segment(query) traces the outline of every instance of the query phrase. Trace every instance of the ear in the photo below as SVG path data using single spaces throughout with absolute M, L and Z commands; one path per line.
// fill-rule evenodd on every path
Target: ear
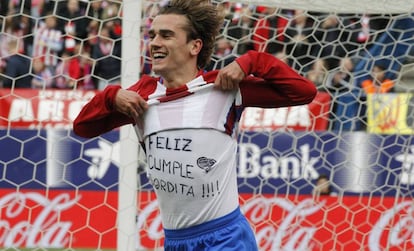
M 203 41 L 200 39 L 194 39 L 193 41 L 192 39 L 190 53 L 195 56 L 196 55 L 198 55 L 201 50 L 203 46 Z

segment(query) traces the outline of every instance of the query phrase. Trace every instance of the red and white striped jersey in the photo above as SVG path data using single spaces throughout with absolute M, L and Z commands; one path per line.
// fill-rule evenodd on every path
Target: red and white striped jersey
M 44 62 L 46 66 L 56 66 L 58 62 L 58 53 L 62 50 L 63 46 L 62 32 L 60 30 L 47 28 L 45 24 L 46 23 L 41 23 L 34 33 L 35 34 L 34 38 L 33 47 L 33 57 L 37 58 L 43 58 Z
M 225 215 L 236 209 L 238 205 L 238 198 L 236 176 L 236 156 L 237 144 L 234 138 L 237 118 L 234 114 L 241 103 L 239 91 L 230 91 L 224 92 L 205 82 L 203 76 L 199 77 L 186 84 L 186 88 L 176 94 L 175 99 L 170 97 L 167 101 L 166 88 L 159 81 L 153 93 L 149 97 L 150 106 L 143 118 L 143 128 L 141 128 L 145 141 L 148 167 L 147 174 L 154 188 L 158 198 L 164 227 L 168 229 L 179 229 L 200 224 Z M 227 133 L 227 128 L 231 128 L 232 136 Z

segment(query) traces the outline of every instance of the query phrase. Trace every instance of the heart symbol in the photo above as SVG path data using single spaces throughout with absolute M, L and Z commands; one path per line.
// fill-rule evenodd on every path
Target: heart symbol
M 197 159 L 197 165 L 207 173 L 212 169 L 216 162 L 216 160 L 207 158 L 208 157 L 201 157 Z

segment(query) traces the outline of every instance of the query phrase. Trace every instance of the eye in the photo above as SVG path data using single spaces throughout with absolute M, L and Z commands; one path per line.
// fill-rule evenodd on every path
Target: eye
M 148 33 L 148 36 L 150 40 L 153 40 L 155 38 L 155 34 L 154 31 L 150 30 Z

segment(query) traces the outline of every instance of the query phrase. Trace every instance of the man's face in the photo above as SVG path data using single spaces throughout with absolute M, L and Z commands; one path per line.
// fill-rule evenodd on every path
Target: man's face
M 184 67 L 189 62 L 192 57 L 192 45 L 191 41 L 187 41 L 187 34 L 184 28 L 187 24 L 187 20 L 185 16 L 172 14 L 168 14 L 166 15 L 160 15 L 154 18 L 151 29 L 149 30 L 150 44 L 150 49 L 152 61 L 152 68 L 154 72 L 160 75 L 166 74 L 170 74 Z
M 379 82 L 382 82 L 385 78 L 385 71 L 379 67 L 378 66 L 374 66 L 372 70 L 372 74 L 374 79 Z

